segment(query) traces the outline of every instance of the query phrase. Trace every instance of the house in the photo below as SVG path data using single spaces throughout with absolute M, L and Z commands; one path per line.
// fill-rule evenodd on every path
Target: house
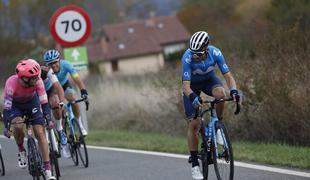
M 156 72 L 164 66 L 164 57 L 172 53 L 185 49 L 189 38 L 190 34 L 175 16 L 166 16 L 162 17 L 155 17 L 145 20 L 138 20 L 120 23 L 116 24 L 104 25 L 102 29 L 102 37 L 89 40 L 86 45 L 87 46 L 90 62 L 98 65 L 100 71 L 109 74 L 116 72 L 123 74 L 141 74 L 147 72 Z

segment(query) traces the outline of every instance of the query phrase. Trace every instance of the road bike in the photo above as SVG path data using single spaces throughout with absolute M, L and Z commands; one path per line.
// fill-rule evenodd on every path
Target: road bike
M 87 168 L 89 164 L 87 146 L 86 147 L 85 137 L 82 133 L 81 129 L 78 122 L 75 118 L 72 109 L 72 105 L 81 102 L 85 102 L 86 106 L 86 110 L 88 110 L 88 100 L 84 98 L 69 102 L 65 104 L 64 105 L 63 118 L 64 122 L 64 126 L 65 132 L 67 136 L 71 157 L 75 165 L 77 166 L 79 165 L 79 161 L 78 157 L 80 157 L 80 159 L 85 168 Z
M 0 172 L 1 176 L 4 176 L 5 174 L 5 169 L 4 162 L 2 154 L 2 147 L 0 143 Z M 3 120 L 3 115 L 0 111 L 0 118 L 2 122 Z
M 10 126 L 14 124 L 22 124 L 22 123 L 26 124 L 27 134 L 27 152 L 28 166 L 28 170 L 30 174 L 33 178 L 35 180 L 39 180 L 41 176 L 44 180 L 46 179 L 43 166 L 43 161 L 40 153 L 38 150 L 35 140 L 33 136 L 31 121 L 28 117 L 24 117 L 22 121 L 9 123 L 9 126 L 8 126 L 11 132 Z
M 198 108 L 196 114 L 195 118 L 199 118 L 201 122 L 200 134 L 202 139 L 201 146 L 198 157 L 202 163 L 202 169 L 204 180 L 208 180 L 208 166 L 213 164 L 216 176 L 218 180 L 233 180 L 234 174 L 234 164 L 233 151 L 230 139 L 226 128 L 222 120 L 219 120 L 216 114 L 215 105 L 222 102 L 229 101 L 234 101 L 231 98 L 227 99 L 223 99 L 208 101 L 203 102 L 210 105 L 207 109 Z M 236 108 L 234 114 L 238 114 L 240 112 L 239 95 L 236 98 Z M 210 119 L 208 125 L 206 122 L 203 115 L 207 112 L 210 112 Z M 189 157 L 189 161 L 191 164 L 191 157 Z
M 59 165 L 58 158 L 60 158 L 60 144 L 58 140 L 57 139 L 56 131 L 52 128 L 45 128 L 46 137 L 48 142 L 49 148 L 49 155 L 50 159 L 51 167 L 52 174 L 55 174 L 56 179 L 59 180 L 60 174 L 60 170 Z
M 2 154 L 2 147 L 0 143 L 0 172 L 1 176 L 4 176 L 5 174 L 5 168 Z

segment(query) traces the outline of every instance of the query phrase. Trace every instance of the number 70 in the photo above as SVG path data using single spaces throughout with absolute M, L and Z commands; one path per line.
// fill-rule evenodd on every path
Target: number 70
M 71 24 L 71 27 L 74 31 L 80 31 L 82 27 L 82 25 L 80 21 L 81 20 L 75 19 L 70 22 L 72 23 L 70 23 L 69 19 L 68 21 L 61 21 L 61 24 L 65 24 L 66 28 L 65 29 L 65 33 L 68 33 L 68 31 Z

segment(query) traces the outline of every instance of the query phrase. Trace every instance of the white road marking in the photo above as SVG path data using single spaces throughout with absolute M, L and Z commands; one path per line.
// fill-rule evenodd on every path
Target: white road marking
M 306 177 L 310 178 L 310 173 L 306 172 L 292 170 L 279 168 L 266 166 L 260 165 L 251 164 L 237 161 L 234 161 L 234 165 L 238 167 L 248 168 L 251 169 L 255 169 L 265 171 L 278 173 L 283 174 L 298 176 L 302 177 Z M 188 159 L 188 155 L 177 154 L 169 153 L 158 152 L 150 151 L 139 150 L 129 149 L 118 148 L 106 147 L 97 146 L 87 145 L 87 147 L 91 149 L 104 150 L 121 152 L 134 153 L 139 154 L 152 155 L 156 156 L 167 157 L 183 159 Z M 2 135 L 0 135 L 0 138 L 3 138 L 8 139 Z M 13 140 L 13 138 L 10 139 Z

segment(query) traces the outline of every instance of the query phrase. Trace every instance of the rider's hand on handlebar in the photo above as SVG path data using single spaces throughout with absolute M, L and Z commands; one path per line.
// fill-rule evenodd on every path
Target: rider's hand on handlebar
M 198 96 L 193 100 L 192 104 L 194 108 L 202 107 L 203 105 L 203 99 L 199 96 Z
M 54 122 L 51 120 L 50 120 L 47 125 L 48 130 L 49 129 L 53 129 L 55 126 Z
M 230 92 L 230 96 L 233 98 L 236 103 L 239 103 L 240 101 L 240 97 L 239 93 L 237 89 L 232 89 Z
M 86 89 L 81 89 L 81 98 L 86 99 L 88 98 L 88 93 Z

